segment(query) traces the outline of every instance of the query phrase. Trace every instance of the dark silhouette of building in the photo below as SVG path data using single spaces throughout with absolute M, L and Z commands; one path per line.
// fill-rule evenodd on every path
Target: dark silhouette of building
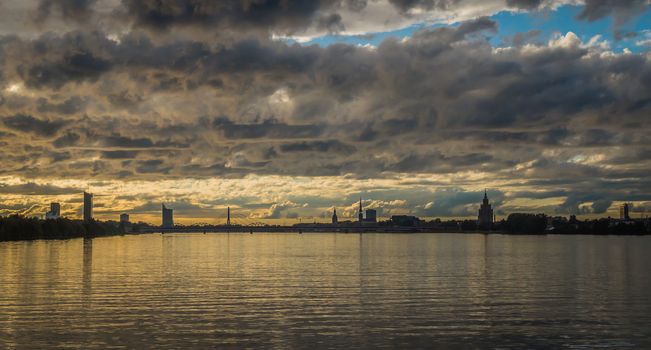
M 87 222 L 92 221 L 93 219 L 93 194 L 85 192 L 84 193 L 83 215 L 83 220 Z
M 161 227 L 164 228 L 172 228 L 174 227 L 173 218 L 173 209 L 169 208 L 167 208 L 163 203 L 162 206 L 162 223 Z
M 122 213 L 120 216 L 120 223 L 129 223 L 130 219 L 129 216 L 130 215 L 126 213 Z
M 229 226 L 231 225 L 230 214 L 230 207 L 227 207 L 227 220 L 226 225 Z
M 486 190 L 484 197 L 478 213 L 478 225 L 483 228 L 490 228 L 494 220 L 494 216 L 492 207 L 489 202 Z
M 336 209 L 335 207 L 333 212 L 332 219 L 332 223 L 333 225 L 337 225 L 338 223 L 338 219 L 336 211 Z
M 359 205 L 359 209 L 358 218 L 360 225 L 363 222 L 364 218 L 363 214 L 362 201 L 361 197 L 360 196 Z
M 629 214 L 630 207 L 629 203 L 624 203 L 620 208 L 620 219 L 625 220 L 630 220 L 630 212 Z
M 367 209 L 366 212 L 366 217 L 364 221 L 368 223 L 376 223 L 377 221 L 377 211 L 374 209 Z
M 50 211 L 47 212 L 45 216 L 47 220 L 48 219 L 58 219 L 60 216 L 60 203 L 54 202 L 50 204 Z

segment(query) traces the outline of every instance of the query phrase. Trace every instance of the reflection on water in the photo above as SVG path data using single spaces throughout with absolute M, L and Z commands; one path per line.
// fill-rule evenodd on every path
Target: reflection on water
M 92 310 L 90 301 L 92 288 L 91 289 L 92 281 L 92 260 L 93 240 L 89 238 L 83 238 L 83 255 L 82 262 L 83 266 L 82 275 L 82 282 L 83 290 L 82 301 L 84 302 L 83 306 L 85 310 Z
M 301 348 L 305 347 L 384 348 L 420 347 L 425 348 L 651 348 L 651 280 L 649 276 L 651 237 L 538 236 L 331 234 L 189 234 L 132 236 L 79 240 L 0 243 L 0 348 L 19 349 L 64 348 L 104 349 L 109 347 L 170 349 L 185 348 Z

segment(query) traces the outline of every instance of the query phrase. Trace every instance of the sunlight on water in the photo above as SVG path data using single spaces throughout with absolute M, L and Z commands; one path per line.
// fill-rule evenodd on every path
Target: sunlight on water
M 649 276 L 651 237 L 449 235 L 315 234 L 194 234 L 160 235 L 156 234 L 80 240 L 0 243 L 0 348 L 16 349 L 67 348 L 102 349 L 113 348 L 302 348 L 306 347 L 381 348 L 421 347 L 426 348 L 651 348 L 651 280 Z

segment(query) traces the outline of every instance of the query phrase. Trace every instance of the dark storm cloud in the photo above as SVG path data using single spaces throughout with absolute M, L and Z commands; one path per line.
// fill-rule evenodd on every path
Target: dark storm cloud
M 571 193 L 563 203 L 555 209 L 557 213 L 564 214 L 590 214 L 588 213 L 603 214 L 612 205 L 613 201 L 600 194 L 590 193 L 592 194 L 583 194 Z M 593 203 L 589 206 L 579 207 L 584 203 Z
M 68 121 L 62 120 L 56 120 L 38 119 L 30 115 L 18 114 L 12 116 L 4 117 L 0 117 L 0 121 L 8 128 L 12 130 L 35 134 L 39 136 L 47 137 L 55 135 L 60 129 L 68 123 Z
M 52 103 L 46 99 L 42 98 L 38 100 L 38 105 L 37 110 L 41 113 L 54 113 L 68 115 L 77 113 L 83 110 L 85 102 L 81 97 L 77 96 L 73 96 L 60 103 Z
M 94 81 L 103 73 L 108 71 L 111 67 L 111 62 L 103 58 L 96 56 L 89 52 L 70 52 L 61 58 L 36 64 L 26 69 L 19 68 L 18 70 L 27 85 L 33 87 L 49 86 L 55 88 L 59 88 L 68 82 L 82 81 L 87 80 Z
M 72 132 L 68 132 L 53 141 L 53 145 L 58 148 L 73 146 L 81 139 L 80 135 L 76 133 Z
M 330 33 L 337 33 L 345 30 L 345 26 L 342 23 L 342 17 L 338 14 L 334 13 L 326 16 L 322 16 L 318 21 L 318 27 L 326 30 Z
M 120 150 L 116 151 L 106 151 L 102 152 L 102 158 L 109 159 L 132 159 L 136 157 L 139 152 L 137 151 L 131 151 Z
M 523 143 L 547 145 L 559 145 L 575 134 L 562 126 L 548 130 L 524 131 L 498 131 L 488 130 L 480 132 L 471 130 L 452 132 L 451 136 L 458 139 L 473 141 L 480 140 L 489 143 Z
M 351 153 L 356 151 L 355 147 L 348 145 L 344 144 L 337 140 L 330 140 L 324 141 L 303 142 L 283 144 L 280 146 L 280 150 L 285 153 L 290 152 L 321 152 L 344 153 Z
M 633 16 L 641 13 L 651 5 L 647 0 L 585 0 L 585 6 L 577 18 L 594 21 L 610 15 L 614 15 L 616 21 L 620 24 L 624 22 Z
M 613 16 L 615 20 L 615 25 L 621 25 L 633 17 L 637 16 L 645 11 L 651 4 L 648 0 L 584 0 L 585 5 L 577 17 L 578 19 L 590 21 L 595 21 L 608 16 Z M 507 7 L 510 7 L 531 10 L 536 9 L 547 2 L 541 0 L 506 0 Z
M 53 11 L 58 11 L 63 18 L 67 20 L 73 20 L 79 22 L 87 22 L 92 13 L 92 8 L 97 0 L 40 0 L 37 12 L 37 20 L 42 21 L 51 15 L 52 15 Z
M 294 0 L 290 1 L 274 0 L 259 0 L 255 1 L 243 0 L 224 0 L 220 1 L 204 0 L 189 0 L 185 1 L 171 0 L 122 0 L 128 15 L 133 17 L 137 24 L 158 29 L 166 29 L 173 26 L 208 26 L 245 28 L 249 27 L 264 28 L 273 28 L 289 33 L 308 26 L 319 10 L 327 9 L 342 2 L 335 0 Z
M 266 120 L 261 123 L 253 124 L 237 124 L 224 117 L 214 118 L 213 124 L 214 128 L 223 135 L 226 139 L 256 139 L 260 138 L 277 139 L 302 138 L 312 138 L 317 137 L 322 133 L 323 127 L 315 125 L 290 125 L 272 120 Z

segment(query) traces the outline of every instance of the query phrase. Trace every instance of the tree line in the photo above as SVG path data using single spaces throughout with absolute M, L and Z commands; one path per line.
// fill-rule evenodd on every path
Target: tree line
M 0 217 L 0 241 L 32 240 L 43 239 L 66 239 L 73 238 L 105 236 L 119 234 L 123 231 L 120 225 L 116 222 L 103 222 L 94 220 L 86 222 L 79 220 L 72 220 L 64 218 L 52 219 L 45 220 L 37 218 L 31 218 L 15 215 L 4 217 Z

